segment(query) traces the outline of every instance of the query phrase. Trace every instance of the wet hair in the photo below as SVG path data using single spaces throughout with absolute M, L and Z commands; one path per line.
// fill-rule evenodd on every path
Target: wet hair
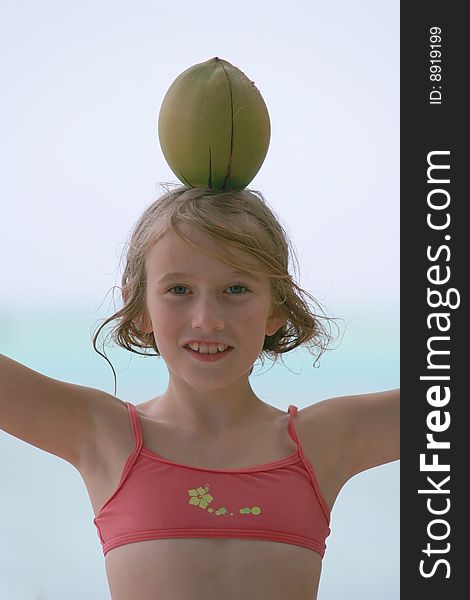
M 166 232 L 172 232 L 191 245 L 206 253 L 206 249 L 198 246 L 191 238 L 191 230 L 196 229 L 213 239 L 218 250 L 210 251 L 211 255 L 236 268 L 270 278 L 272 306 L 276 315 L 286 320 L 274 335 L 266 336 L 259 357 L 263 365 L 265 356 L 275 363 L 280 356 L 300 346 L 304 346 L 317 357 L 315 365 L 332 340 L 330 322 L 319 302 L 295 282 L 291 270 L 298 271 L 298 261 L 288 234 L 261 193 L 250 189 L 217 191 L 210 188 L 179 186 L 171 190 L 167 187 L 165 193 L 148 206 L 136 223 L 130 236 L 121 283 L 123 306 L 103 322 L 93 335 L 93 348 L 110 363 L 114 374 L 116 391 L 116 377 L 114 369 L 107 356 L 97 349 L 97 341 L 100 333 L 106 325 L 116 322 L 109 334 L 117 345 L 132 352 L 148 356 L 160 356 L 153 333 L 141 332 L 141 324 L 148 316 L 146 305 L 146 254 Z M 230 249 L 242 250 L 235 258 Z

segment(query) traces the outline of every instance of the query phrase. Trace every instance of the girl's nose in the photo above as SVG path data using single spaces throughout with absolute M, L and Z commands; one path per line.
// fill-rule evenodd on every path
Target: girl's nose
M 221 306 L 214 300 L 207 298 L 201 298 L 194 306 L 194 311 L 192 321 L 193 328 L 208 331 L 220 330 L 224 328 L 225 324 L 225 320 Z

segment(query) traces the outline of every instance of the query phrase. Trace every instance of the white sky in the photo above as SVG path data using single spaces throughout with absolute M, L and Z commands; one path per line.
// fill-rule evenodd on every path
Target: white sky
M 261 191 L 290 230 L 300 258 L 302 283 L 329 306 L 393 307 L 398 304 L 399 130 L 399 2 L 349 1 L 276 3 L 239 1 L 235 4 L 204 0 L 174 4 L 158 1 L 45 2 L 3 1 L 0 10 L 0 65 L 2 76 L 0 103 L 1 220 L 0 224 L 1 310 L 7 313 L 26 309 L 31 314 L 40 313 L 47 306 L 67 311 L 79 307 L 96 310 L 111 286 L 120 281 L 116 272 L 123 243 L 142 210 L 159 195 L 158 182 L 178 181 L 165 162 L 158 143 L 157 118 L 163 96 L 176 76 L 191 65 L 218 55 L 242 69 L 259 87 L 270 112 L 272 134 L 268 157 L 250 187 Z

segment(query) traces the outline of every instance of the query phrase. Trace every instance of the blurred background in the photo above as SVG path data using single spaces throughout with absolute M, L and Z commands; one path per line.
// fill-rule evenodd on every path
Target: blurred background
M 322 357 L 319 368 L 313 368 L 313 359 L 303 349 L 286 356 L 284 365 L 256 367 L 250 381 L 263 400 L 286 411 L 291 402 L 300 408 L 331 396 L 383 390 L 399 386 L 399 2 L 339 1 L 332 3 L 302 0 L 286 5 L 240 0 L 237 4 L 204 0 L 174 4 L 143 0 L 59 1 L 5 0 L 0 4 L 1 131 L 0 310 L 0 352 L 50 377 L 114 392 L 112 372 L 107 362 L 92 350 L 91 337 L 99 321 L 121 306 L 119 294 L 109 290 L 120 283 L 122 250 L 134 223 L 145 208 L 162 193 L 160 183 L 178 181 L 165 162 L 157 139 L 157 117 L 163 97 L 174 78 L 191 65 L 218 56 L 239 67 L 258 86 L 270 113 L 272 132 L 267 158 L 249 188 L 261 191 L 292 237 L 300 264 L 299 282 L 325 306 L 328 315 L 342 319 L 337 346 Z M 0 431 L 0 600 L 109 600 L 104 563 L 87 492 L 78 472 L 65 462 Z M 345 486 L 334 505 L 318 600 L 397 600 L 399 596 L 399 464 L 393 462 L 358 475 Z M 166 367 L 159 359 L 137 356 L 113 348 L 106 350 L 118 373 L 118 397 L 137 404 L 164 392 L 168 380 Z

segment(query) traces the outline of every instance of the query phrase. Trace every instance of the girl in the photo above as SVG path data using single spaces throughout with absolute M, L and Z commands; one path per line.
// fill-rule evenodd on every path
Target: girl
M 261 195 L 247 189 L 225 191 L 179 186 L 151 204 L 138 221 L 131 236 L 122 283 L 123 307 L 100 326 L 93 339 L 94 348 L 103 326 L 116 321 L 112 334 L 119 346 L 141 354 L 150 349 L 164 360 L 170 377 L 165 393 L 136 406 L 101 391 L 51 379 L 2 356 L 0 362 L 0 427 L 11 434 L 70 462 L 80 472 L 89 494 L 113 600 L 184 600 L 211 600 L 239 598 L 312 600 L 316 598 L 323 558 L 330 529 L 330 513 L 341 487 L 355 474 L 399 458 L 399 390 L 329 399 L 300 409 L 289 403 L 287 413 L 266 403 L 254 393 L 248 378 L 258 357 L 274 359 L 302 345 L 319 356 L 329 343 L 328 319 L 316 313 L 314 299 L 295 283 L 288 269 L 294 254 L 285 231 Z

